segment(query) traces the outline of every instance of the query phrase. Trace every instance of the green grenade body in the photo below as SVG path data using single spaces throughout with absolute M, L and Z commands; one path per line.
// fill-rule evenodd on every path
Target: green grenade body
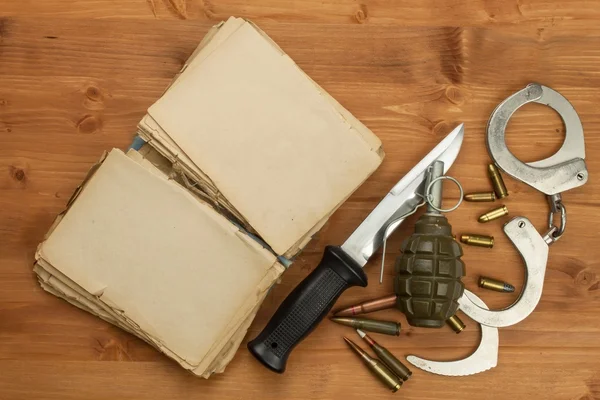
M 460 244 L 453 239 L 451 227 L 444 215 L 432 213 L 426 213 L 420 217 L 416 223 L 414 234 L 404 241 L 402 245 L 402 254 L 396 259 L 394 284 L 397 297 L 397 307 L 405 314 L 410 325 L 420 327 L 440 327 L 444 325 L 446 320 L 454 315 L 458 308 L 458 299 L 463 295 L 464 285 L 460 279 L 465 275 L 465 266 L 460 258 L 463 254 Z

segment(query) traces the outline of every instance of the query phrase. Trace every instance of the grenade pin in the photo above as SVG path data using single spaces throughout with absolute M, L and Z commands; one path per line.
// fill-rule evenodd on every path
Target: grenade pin
M 422 198 L 422 201 L 417 204 L 412 210 L 394 218 L 389 222 L 384 231 L 382 250 L 382 258 L 380 272 L 380 278 L 379 283 L 381 284 L 383 280 L 385 256 L 387 239 L 398 223 L 414 213 L 423 205 L 427 203 L 427 212 L 437 214 L 445 213 L 453 211 L 459 207 L 463 200 L 464 191 L 462 186 L 456 178 L 449 176 L 443 174 L 444 166 L 444 162 L 439 160 L 434 162 L 427 168 L 423 194 L 417 192 L 416 195 Z M 446 209 L 441 209 L 442 197 L 442 180 L 449 180 L 453 182 L 458 186 L 460 193 L 458 202 L 453 207 Z

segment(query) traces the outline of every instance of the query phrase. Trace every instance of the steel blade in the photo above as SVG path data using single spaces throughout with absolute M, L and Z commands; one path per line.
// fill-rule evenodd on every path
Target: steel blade
M 416 194 L 424 182 L 426 169 L 435 161 L 439 160 L 444 162 L 444 174 L 450 168 L 457 156 L 462 144 L 464 133 L 464 127 L 462 123 L 443 139 L 436 147 L 399 181 L 343 244 L 342 249 L 359 264 L 362 268 L 378 248 L 382 245 L 385 234 L 390 235 L 405 219 L 397 219 L 413 209 L 422 199 Z M 391 221 L 395 221 L 393 226 L 389 226 Z

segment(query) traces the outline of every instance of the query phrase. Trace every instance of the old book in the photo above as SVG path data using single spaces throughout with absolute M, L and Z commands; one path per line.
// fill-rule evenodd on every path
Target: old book
M 38 257 L 70 280 L 64 284 L 72 288 L 74 284 L 90 296 L 107 315 L 112 314 L 129 330 L 145 332 L 145 340 L 172 353 L 183 366 L 189 369 L 203 369 L 214 361 L 206 355 L 220 351 L 259 302 L 266 291 L 283 270 L 274 254 L 243 233 L 226 219 L 151 164 L 143 162 L 139 153 L 130 158 L 118 150 L 113 150 L 96 171 L 38 251 Z
M 293 257 L 329 216 L 379 165 L 383 155 L 379 139 L 305 74 L 290 58 L 252 23 L 233 17 L 220 27 L 211 40 L 192 56 L 176 81 L 150 109 L 140 126 L 163 153 L 174 161 L 180 160 L 194 172 L 194 178 L 207 188 L 208 196 L 216 188 L 216 201 L 228 208 L 269 244 L 276 254 Z
M 144 140 L 126 153 L 114 148 L 94 167 L 39 246 L 34 270 L 44 290 L 139 337 L 196 375 L 206 377 L 223 371 L 234 355 L 269 289 L 328 218 L 380 164 L 383 156 L 380 140 L 303 72 L 265 33 L 247 20 L 232 18 L 210 30 L 175 79 L 139 123 L 138 136 Z

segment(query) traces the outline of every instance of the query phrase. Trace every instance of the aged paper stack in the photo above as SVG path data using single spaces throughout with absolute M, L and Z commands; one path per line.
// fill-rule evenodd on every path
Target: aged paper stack
M 125 153 L 114 148 L 93 168 L 38 248 L 34 269 L 43 289 L 143 339 L 196 375 L 206 377 L 223 370 L 232 359 L 267 292 L 293 258 L 344 201 L 380 165 L 383 155 L 379 139 L 307 76 L 272 40 L 247 20 L 232 18 L 210 30 L 164 95 L 153 105 L 138 126 L 138 135 L 145 141 Z

